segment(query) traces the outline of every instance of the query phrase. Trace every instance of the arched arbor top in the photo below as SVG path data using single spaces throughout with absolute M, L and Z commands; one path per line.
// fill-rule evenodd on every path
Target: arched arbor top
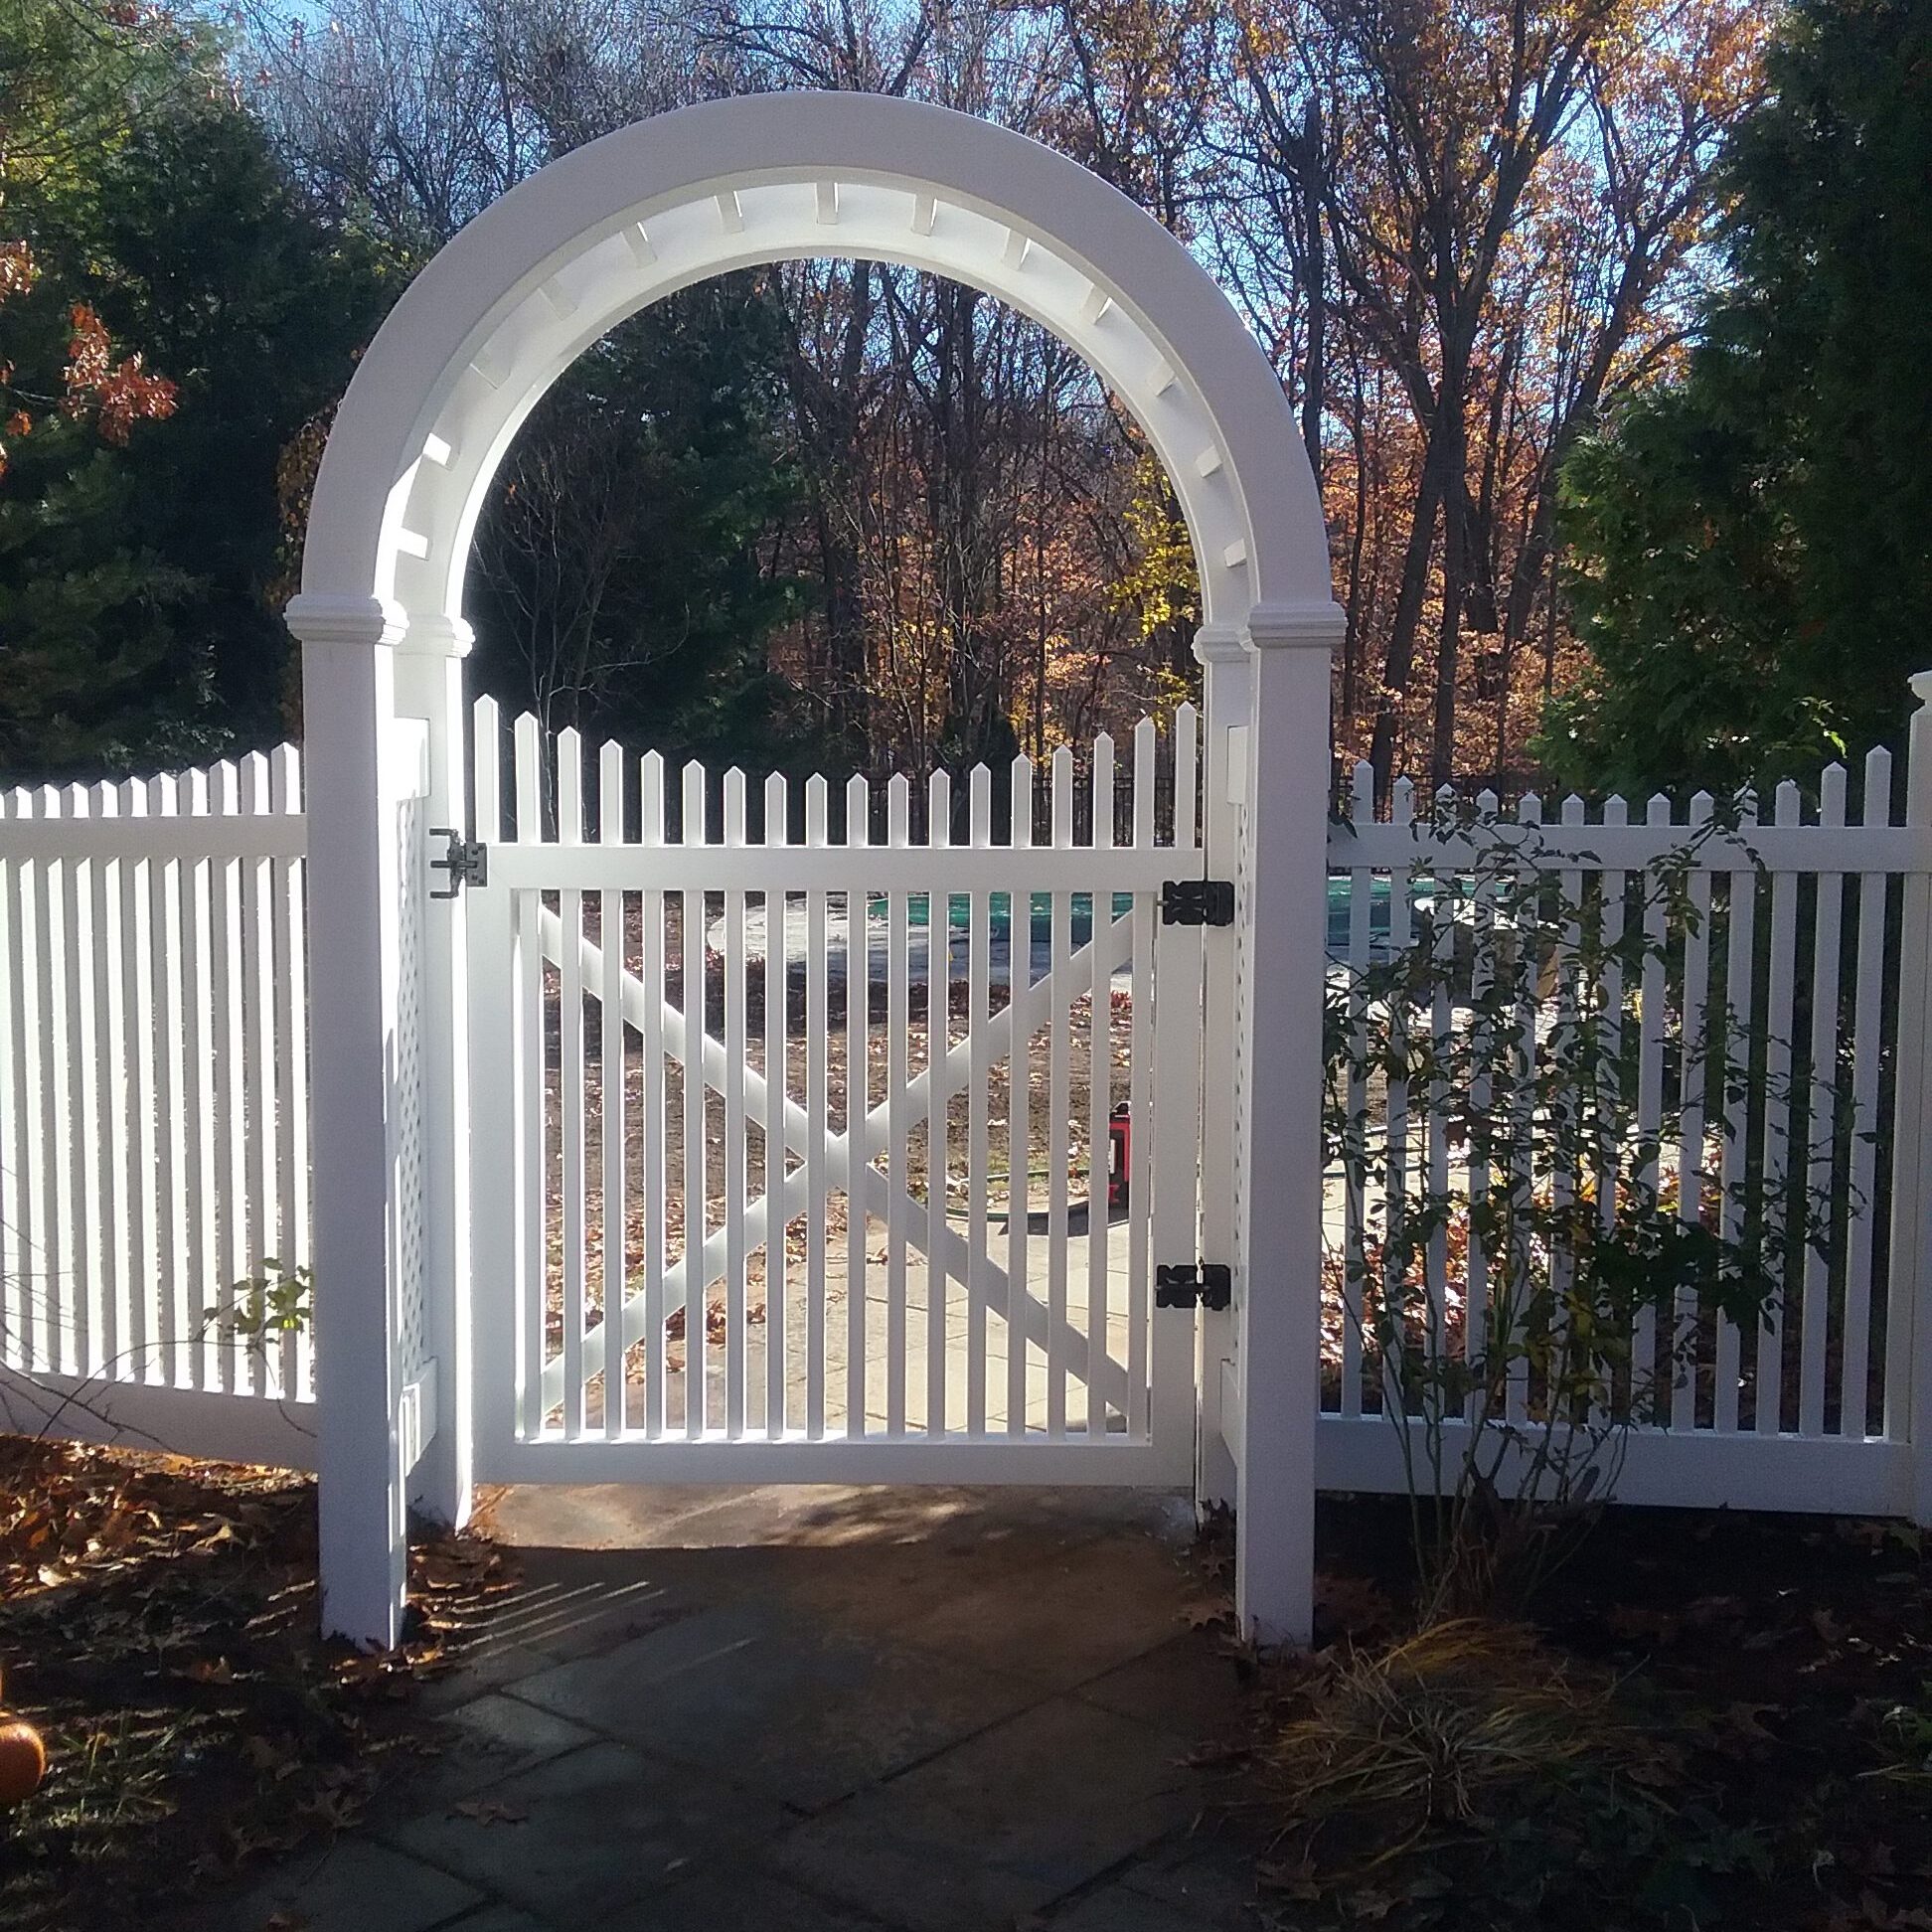
M 1085 358 L 1140 422 L 1172 478 L 1195 544 L 1208 627 L 1245 636 L 1254 605 L 1270 607 L 1256 631 L 1326 646 L 1338 632 L 1320 504 L 1294 421 L 1268 360 L 1210 277 L 1175 238 L 1086 169 L 1019 134 L 947 109 L 872 95 L 788 92 L 731 98 L 637 122 L 552 163 L 479 216 L 425 267 L 383 326 L 351 385 L 330 437 L 311 507 L 301 597 L 290 617 L 306 635 L 355 621 L 377 599 L 397 624 L 439 630 L 460 616 L 469 543 L 493 474 L 525 416 L 560 374 L 602 334 L 655 299 L 719 273 L 784 259 L 829 256 L 894 261 L 976 286 L 1037 320 Z

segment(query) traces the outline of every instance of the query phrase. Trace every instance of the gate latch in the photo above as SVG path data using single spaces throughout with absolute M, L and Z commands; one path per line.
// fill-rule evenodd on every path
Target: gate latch
M 431 869 L 444 871 L 448 877 L 447 889 L 431 888 L 429 896 L 441 900 L 455 899 L 464 886 L 484 886 L 487 883 L 487 845 L 481 841 L 465 839 L 456 828 L 432 826 L 429 837 L 445 839 L 445 855 L 429 859 Z
M 1234 919 L 1234 885 L 1230 880 L 1188 879 L 1164 882 L 1161 894 L 1161 919 L 1167 925 L 1230 926 Z
M 1231 1268 L 1226 1264 L 1202 1262 L 1197 1264 L 1159 1264 L 1156 1269 L 1155 1305 L 1160 1308 L 1202 1308 L 1218 1311 L 1227 1309 L 1231 1302 Z

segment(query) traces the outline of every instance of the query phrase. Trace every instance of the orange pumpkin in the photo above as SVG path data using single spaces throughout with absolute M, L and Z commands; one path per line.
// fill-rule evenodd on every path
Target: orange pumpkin
M 9 1713 L 0 1712 L 0 1810 L 16 1805 L 36 1792 L 45 1775 L 46 1751 L 40 1733 L 25 1720 Z

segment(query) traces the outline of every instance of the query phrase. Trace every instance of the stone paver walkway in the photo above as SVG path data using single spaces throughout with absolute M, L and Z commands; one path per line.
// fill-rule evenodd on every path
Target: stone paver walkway
M 1205 1594 L 1185 1565 L 1186 1507 L 1174 1498 L 1110 1491 L 696 1490 L 510 1490 L 494 1500 L 486 1527 L 522 1550 L 524 1573 L 460 1674 L 435 1687 L 449 1745 L 383 1794 L 367 1828 L 272 1874 L 209 1925 L 227 1932 L 1252 1932 L 1250 1864 L 1227 1839 L 1200 1822 L 1209 1791 L 1186 1756 L 1242 1723 L 1233 1665 L 1186 1614 Z

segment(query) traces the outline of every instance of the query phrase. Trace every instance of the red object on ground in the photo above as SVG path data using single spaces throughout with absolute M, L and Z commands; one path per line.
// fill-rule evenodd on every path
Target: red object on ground
M 1129 1106 L 1124 1102 L 1112 1109 L 1109 1119 L 1109 1163 L 1106 1198 L 1108 1210 L 1125 1209 L 1128 1204 L 1131 1155 L 1131 1115 Z

